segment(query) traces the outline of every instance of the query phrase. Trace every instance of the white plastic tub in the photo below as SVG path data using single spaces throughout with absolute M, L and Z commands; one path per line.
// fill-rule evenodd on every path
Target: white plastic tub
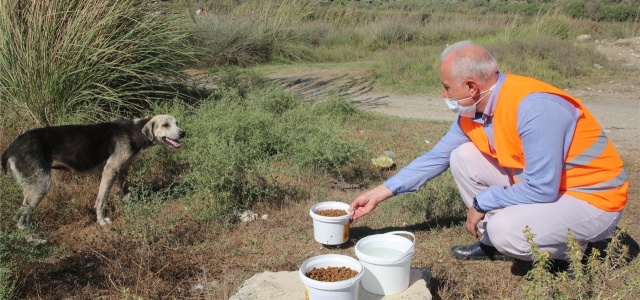
M 310 210 L 310 215 L 313 219 L 314 239 L 318 242 L 325 245 L 337 245 L 346 242 L 349 238 L 349 233 L 350 229 L 349 220 L 353 213 L 354 212 L 348 212 L 349 204 L 338 202 L 322 202 L 312 206 Z M 347 215 L 336 217 L 327 217 L 316 214 L 315 212 L 327 209 L 341 209 L 346 211 Z
M 336 254 L 327 254 L 313 257 L 305 261 L 301 266 L 299 270 L 299 277 L 305 287 L 305 299 L 310 300 L 357 300 L 359 292 L 360 280 L 362 279 L 364 272 L 362 264 L 357 260 L 348 256 Z M 341 267 L 347 267 L 358 272 L 356 276 L 346 280 L 334 282 L 325 282 L 312 279 L 305 275 L 310 271 L 314 268 Z
M 358 241 L 355 247 L 355 253 L 363 266 L 364 270 L 364 274 L 361 282 L 364 289 L 372 293 L 380 295 L 391 295 L 403 292 L 408 288 L 410 275 L 410 263 L 415 251 L 415 237 L 412 233 L 405 231 L 396 231 L 383 234 L 379 234 L 366 237 Z M 396 234 L 406 234 L 411 236 L 414 240 L 410 240 Z

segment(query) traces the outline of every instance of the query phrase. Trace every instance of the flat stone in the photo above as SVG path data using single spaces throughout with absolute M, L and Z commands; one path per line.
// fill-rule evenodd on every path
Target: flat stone
M 240 286 L 236 294 L 229 298 L 229 300 L 277 299 L 287 300 L 294 299 L 305 299 L 305 286 L 299 279 L 298 271 L 284 271 L 280 272 L 265 272 L 254 275 Z M 368 292 L 360 285 L 358 299 L 361 300 L 394 300 L 398 299 L 409 300 L 431 300 L 430 285 L 431 272 L 429 268 L 411 268 L 409 287 L 404 292 L 393 295 L 382 296 Z

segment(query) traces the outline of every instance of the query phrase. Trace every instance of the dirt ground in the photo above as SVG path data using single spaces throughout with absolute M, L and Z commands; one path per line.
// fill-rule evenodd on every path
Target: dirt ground
M 176 224 L 170 235 L 179 241 L 149 241 L 137 233 L 118 233 L 112 228 L 103 228 L 94 224 L 92 208 L 98 179 L 77 179 L 68 175 L 61 175 L 67 185 L 73 185 L 74 195 L 68 195 L 67 187 L 54 186 L 52 192 L 56 197 L 83 202 L 87 210 L 68 212 L 75 218 L 62 225 L 52 218 L 42 217 L 42 227 L 52 235 L 48 243 L 61 249 L 36 268 L 28 270 L 17 284 L 18 297 L 33 299 L 140 299 L 133 296 L 141 295 L 143 299 L 228 299 L 244 281 L 260 271 L 296 271 L 303 259 L 328 252 L 353 256 L 353 245 L 351 241 L 339 249 L 329 249 L 318 246 L 311 236 L 312 228 L 308 216 L 309 203 L 293 203 L 286 207 L 265 207 L 257 212 L 261 215 L 269 214 L 268 219 L 239 225 L 235 230 L 214 231 L 195 221 L 190 224 Z M 522 298 L 515 293 L 526 283 L 522 277 L 509 274 L 510 262 L 464 262 L 453 259 L 447 253 L 451 245 L 470 242 L 456 227 L 439 226 L 437 233 L 426 230 L 431 224 L 406 225 L 400 219 L 396 229 L 414 231 L 418 240 L 416 255 L 412 263 L 419 267 L 432 267 L 431 289 L 435 299 L 459 299 L 463 294 L 468 299 L 494 299 L 498 295 L 515 299 Z M 301 94 L 309 102 L 324 100 L 328 92 L 336 92 L 352 99 L 361 109 L 410 118 L 452 120 L 456 117 L 447 109 L 439 95 L 405 95 L 374 93 L 372 75 L 365 71 L 299 69 L 272 73 L 271 78 Z M 568 90 L 572 94 L 581 98 L 599 121 L 625 160 L 633 160 L 634 168 L 627 170 L 631 179 L 633 195 L 638 195 L 638 188 L 633 183 L 639 181 L 640 87 L 637 76 L 633 78 L 617 78 L 606 82 Z M 634 68 L 640 67 L 640 37 L 633 39 L 603 43 L 597 47 L 610 57 Z M 624 219 L 629 229 L 629 237 L 640 242 L 640 205 L 635 198 L 630 200 Z M 334 199 L 353 199 L 362 190 L 354 189 L 335 189 Z M 365 226 L 353 226 L 350 238 L 356 239 L 378 232 Z M 458 287 L 465 290 L 447 294 Z M 178 245 L 198 245 L 187 249 Z M 638 252 L 637 242 L 634 251 Z

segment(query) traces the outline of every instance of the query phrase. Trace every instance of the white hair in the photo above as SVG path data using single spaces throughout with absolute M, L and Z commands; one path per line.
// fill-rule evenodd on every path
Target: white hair
M 490 53 L 483 47 L 468 40 L 464 40 L 453 44 L 446 47 L 442 53 L 440 58 L 442 63 L 449 55 L 455 54 L 451 69 L 451 76 L 458 81 L 462 81 L 468 78 L 473 78 L 484 84 L 491 79 L 498 70 L 498 63 Z M 480 47 L 483 51 L 469 51 L 470 46 Z

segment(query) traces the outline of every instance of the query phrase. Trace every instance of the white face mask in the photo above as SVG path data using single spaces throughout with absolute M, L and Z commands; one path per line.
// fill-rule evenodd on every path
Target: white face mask
M 444 98 L 445 102 L 451 111 L 459 115 L 459 116 L 471 118 L 475 117 L 476 109 L 477 104 L 481 102 L 486 96 L 488 96 L 495 86 L 495 83 L 487 90 L 480 92 L 480 95 L 485 94 L 478 101 L 473 104 L 469 106 L 463 106 L 458 104 L 458 102 L 470 99 L 475 96 L 471 96 L 463 99 L 458 100 L 453 98 Z

